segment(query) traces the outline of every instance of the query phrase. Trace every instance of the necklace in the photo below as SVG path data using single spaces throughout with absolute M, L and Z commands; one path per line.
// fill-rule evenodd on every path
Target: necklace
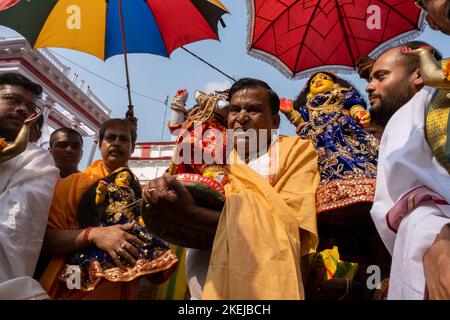
M 348 91 L 352 89 L 350 88 L 337 87 L 332 91 L 328 93 L 320 93 L 316 94 L 313 98 L 307 100 L 306 106 L 309 111 L 309 122 L 314 129 L 314 131 L 323 131 L 324 127 L 328 125 L 330 122 L 334 122 L 343 114 L 348 114 L 348 111 L 343 109 L 344 102 L 345 98 L 343 91 Z M 319 115 L 326 114 L 331 114 L 333 113 L 335 114 L 324 123 L 316 125 L 315 120 Z M 316 107 L 311 104 L 312 100 L 323 97 L 327 99 L 322 103 Z

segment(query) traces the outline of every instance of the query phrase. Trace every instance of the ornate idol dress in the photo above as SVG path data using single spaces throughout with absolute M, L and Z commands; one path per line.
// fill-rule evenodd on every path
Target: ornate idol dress
M 281 99 L 280 109 L 295 126 L 303 125 L 298 133 L 301 137 L 312 141 L 318 153 L 318 164 L 320 176 L 320 184 L 316 194 L 316 207 L 318 215 L 319 242 L 318 253 L 309 255 L 310 273 L 307 277 L 311 281 L 309 297 L 313 299 L 317 298 L 317 285 L 326 284 L 328 280 L 335 279 L 345 281 L 355 280 L 361 283 L 365 282 L 360 275 L 360 266 L 375 261 L 371 256 L 369 241 L 376 232 L 371 221 L 369 210 L 374 199 L 379 141 L 374 136 L 365 130 L 363 125 L 370 121 L 364 100 L 350 85 L 330 72 L 319 72 L 311 77 L 295 102 L 285 99 Z
M 428 143 L 433 154 L 442 166 L 450 173 L 450 145 L 448 137 L 450 130 L 450 57 L 437 62 L 434 57 L 434 52 L 432 48 L 427 46 L 422 47 L 408 52 L 418 56 L 420 60 L 420 71 L 425 85 L 436 88 L 436 89 L 426 107 L 425 114 L 425 136 Z
M 171 252 L 166 243 L 155 237 L 147 230 L 139 211 L 141 189 L 138 181 L 129 168 L 124 167 L 116 170 L 109 176 L 102 179 L 87 191 L 81 200 L 77 212 L 78 220 L 81 227 L 100 226 L 109 226 L 134 222 L 131 233 L 145 243 L 145 248 L 135 246 L 139 253 L 135 265 L 131 265 L 125 260 L 121 258 L 121 262 L 126 266 L 126 270 L 119 269 L 109 254 L 96 246 L 88 246 L 71 256 L 62 273 L 61 280 L 65 281 L 70 278 L 75 268 L 79 268 L 81 276 L 81 290 L 88 291 L 94 290 L 98 283 L 103 279 L 114 282 L 128 282 L 142 276 L 152 276 L 152 280 L 160 282 L 168 278 L 179 259 Z
M 365 102 L 357 92 L 351 88 L 337 86 L 333 89 L 318 93 L 307 99 L 306 103 L 298 107 L 302 118 L 306 123 L 300 133 L 300 137 L 313 141 L 319 156 L 318 164 L 321 177 L 320 187 L 317 192 L 317 212 L 319 213 L 343 207 L 360 202 L 372 202 L 374 196 L 378 151 L 378 142 L 376 138 L 365 130 L 355 121 L 353 108 L 366 107 Z
M 211 209 L 222 210 L 225 200 L 225 191 L 224 187 L 229 181 L 223 167 L 226 161 L 226 130 L 224 117 L 221 113 L 228 105 L 226 92 L 219 92 L 208 94 L 198 91 L 195 95 L 196 105 L 186 112 L 185 105 L 188 94 L 186 90 L 179 90 L 172 104 L 173 114 L 169 126 L 171 133 L 177 136 L 173 157 L 168 172 L 176 177 L 178 181 L 186 187 L 198 205 Z M 143 219 L 154 222 L 148 227 L 152 233 L 173 244 L 185 247 L 203 249 L 208 242 L 204 230 L 191 223 L 187 228 L 185 221 L 179 221 L 169 216 L 162 216 L 156 208 L 147 208 L 143 207 Z M 181 223 L 185 226 L 180 228 Z

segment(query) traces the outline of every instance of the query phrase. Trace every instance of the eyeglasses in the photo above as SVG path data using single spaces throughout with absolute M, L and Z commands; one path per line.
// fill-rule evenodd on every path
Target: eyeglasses
M 0 97 L 2 101 L 10 106 L 10 107 L 25 106 L 29 114 L 35 113 L 39 108 L 35 103 L 29 102 L 24 100 L 20 95 L 7 94 L 0 96 Z

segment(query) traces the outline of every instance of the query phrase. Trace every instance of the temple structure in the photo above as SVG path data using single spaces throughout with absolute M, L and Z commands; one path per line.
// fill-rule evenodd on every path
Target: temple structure
M 43 147 L 48 141 L 49 134 L 55 129 L 62 127 L 71 127 L 77 129 L 83 136 L 92 138 L 93 142 L 88 163 L 90 163 L 97 148 L 97 133 L 102 123 L 110 118 L 111 112 L 84 81 L 66 65 L 47 49 L 32 49 L 26 40 L 22 37 L 0 37 L 0 73 L 9 72 L 16 72 L 42 85 L 44 92 L 38 104 L 42 108 L 46 123 L 40 143 Z

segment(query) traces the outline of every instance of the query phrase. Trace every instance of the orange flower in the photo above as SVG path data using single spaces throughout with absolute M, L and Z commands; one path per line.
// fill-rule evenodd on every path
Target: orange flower
M 4 149 L 8 146 L 8 143 L 4 140 L 6 139 L 0 138 L 0 151 Z
M 450 81 L 450 59 L 448 59 L 442 63 L 442 68 L 444 75 L 447 79 L 448 80 Z

